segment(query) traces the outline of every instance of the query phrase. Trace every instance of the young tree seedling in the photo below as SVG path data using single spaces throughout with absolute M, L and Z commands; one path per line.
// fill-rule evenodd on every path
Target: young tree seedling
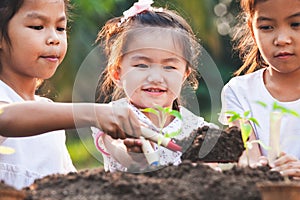
M 276 102 L 274 102 L 272 106 L 272 109 L 270 115 L 270 124 L 269 141 L 269 145 L 270 147 L 268 151 L 268 158 L 269 162 L 272 162 L 277 159 L 280 155 L 281 150 L 280 149 L 280 136 L 281 120 L 284 115 L 291 115 L 299 118 L 300 116 L 296 111 L 286 108 L 280 105 Z M 267 104 L 261 101 L 257 101 L 257 103 L 265 108 L 267 108 Z
M 166 107 L 162 107 L 156 104 L 154 108 L 147 108 L 140 110 L 143 112 L 151 113 L 158 117 L 159 129 L 159 134 L 166 138 L 173 138 L 179 134 L 180 134 L 181 130 L 180 128 L 179 130 L 169 133 L 167 133 L 163 134 L 163 129 L 169 116 L 173 116 L 181 120 L 182 120 L 182 117 L 179 111 L 171 109 L 172 108 Z M 160 145 L 163 139 L 159 138 L 158 143 L 158 145 Z
M 158 133 L 156 132 L 151 133 L 156 135 L 151 136 L 150 138 L 154 139 L 157 142 L 158 146 L 162 145 L 173 150 L 178 150 L 182 148 L 172 142 L 171 143 L 171 139 L 176 136 L 181 132 L 181 129 L 171 133 L 167 133 L 163 134 L 163 129 L 169 116 L 173 116 L 178 118 L 182 121 L 182 117 L 180 113 L 180 112 L 171 109 L 167 107 L 165 108 L 157 105 L 153 108 L 147 108 L 140 110 L 143 112 L 151 113 L 158 117 L 159 128 Z M 151 146 L 150 142 L 143 137 L 141 137 L 142 147 L 143 151 L 148 162 L 151 166 L 155 166 L 159 165 L 159 154 L 153 150 L 152 146 Z M 143 134 L 146 134 L 146 129 L 141 129 L 144 130 Z M 148 133 L 147 135 L 149 136 L 149 132 L 150 130 L 148 128 Z
M 261 142 L 263 141 L 257 140 L 248 141 L 252 131 L 252 128 L 249 122 L 251 121 L 252 122 L 258 126 L 260 126 L 259 125 L 258 121 L 254 118 L 253 117 L 249 117 L 250 111 L 248 110 L 249 111 L 245 111 L 242 116 L 238 113 L 234 111 L 227 111 L 226 113 L 231 115 L 229 119 L 228 118 L 228 122 L 233 122 L 237 120 L 239 121 L 240 128 L 241 130 L 242 139 L 246 152 L 247 162 L 248 166 L 250 162 L 249 159 L 249 149 L 251 149 L 252 148 L 254 143 L 259 143 L 263 148 L 268 149 L 268 147 Z

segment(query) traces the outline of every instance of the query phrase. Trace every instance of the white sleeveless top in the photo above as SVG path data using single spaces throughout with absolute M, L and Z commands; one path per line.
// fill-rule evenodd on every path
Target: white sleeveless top
M 56 173 L 67 173 L 73 171 L 77 171 L 73 165 L 65 144 L 66 138 L 64 130 L 59 130 L 36 136 L 16 138 L 10 138 L 0 137 L 0 145 L 10 147 L 14 149 L 15 153 L 8 155 L 0 154 L 0 180 L 4 180 L 6 184 L 13 186 L 18 189 L 31 185 L 35 179 L 44 177 L 44 176 Z M 10 103 L 24 101 L 13 89 L 0 80 L 0 101 Z M 35 96 L 35 101 L 43 101 L 51 103 L 52 101 L 46 98 Z M 24 113 L 22 117 L 26 117 L 31 113 Z

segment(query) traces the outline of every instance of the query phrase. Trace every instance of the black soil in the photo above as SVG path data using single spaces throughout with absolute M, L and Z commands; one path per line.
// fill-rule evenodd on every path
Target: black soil
M 282 181 L 283 177 L 278 172 L 270 171 L 268 166 L 256 168 L 243 167 L 243 168 L 235 166 L 228 170 L 220 172 L 209 167 L 203 162 L 214 161 L 221 161 L 236 162 L 243 151 L 239 130 L 235 128 L 228 129 L 224 131 L 213 129 L 211 131 L 206 127 L 197 129 L 193 132 L 194 142 L 182 156 L 183 162 L 178 166 L 166 166 L 157 170 L 145 173 L 129 173 L 121 172 L 109 173 L 100 168 L 79 171 L 78 173 L 70 173 L 66 175 L 51 175 L 35 181 L 35 183 L 29 187 L 22 190 L 26 193 L 26 200 L 35 200 L 39 199 L 54 200 L 117 200 L 133 199 L 180 200 L 178 199 L 195 200 L 257 200 L 261 199 L 259 191 L 256 187 L 256 183 L 266 181 Z M 210 140 L 217 141 L 212 150 L 205 157 L 199 152 L 203 141 Z

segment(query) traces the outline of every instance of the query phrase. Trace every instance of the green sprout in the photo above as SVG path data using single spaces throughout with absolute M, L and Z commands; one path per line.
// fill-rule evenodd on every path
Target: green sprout
M 181 129 L 178 130 L 170 133 L 167 133 L 163 134 L 163 131 L 162 131 L 166 123 L 168 116 L 173 116 L 181 120 L 182 120 L 182 117 L 179 111 L 171 109 L 172 108 L 166 107 L 162 107 L 158 105 L 155 105 L 154 108 L 147 108 L 140 110 L 143 112 L 151 113 L 157 116 L 158 117 L 159 127 L 159 134 L 163 135 L 166 138 L 173 138 L 181 133 Z M 160 137 L 157 144 L 160 145 L 162 141 L 162 140 Z
M 285 114 L 289 114 L 299 118 L 300 116 L 300 114 L 295 111 L 291 109 L 286 108 L 280 105 L 276 102 L 274 102 L 272 106 L 272 112 L 277 112 L 275 111 L 282 113 L 283 115 Z M 267 104 L 261 101 L 257 101 L 257 103 L 265 108 L 267 108 Z
M 246 151 L 247 161 L 248 166 L 250 162 L 249 159 L 249 149 L 251 149 L 252 148 L 254 143 L 259 143 L 263 148 L 268 149 L 268 147 L 259 140 L 255 140 L 249 141 L 248 140 L 251 134 L 252 130 L 252 128 L 250 124 L 249 123 L 250 121 L 259 126 L 259 125 L 258 121 L 254 118 L 253 117 L 249 117 L 250 111 L 248 110 L 249 111 L 245 111 L 242 116 L 238 113 L 234 111 L 227 111 L 226 113 L 231 115 L 229 119 L 228 118 L 228 122 L 233 122 L 237 120 L 239 120 L 240 127 L 241 131 L 242 140 Z
M 272 106 L 272 110 L 270 114 L 270 136 L 269 142 L 270 148 L 268 152 L 268 158 L 269 162 L 271 162 L 278 158 L 280 154 L 281 150 L 280 149 L 280 134 L 281 120 L 284 115 L 291 115 L 300 118 L 300 115 L 295 111 L 291 109 L 289 109 L 280 105 L 276 102 L 274 102 Z M 257 101 L 257 103 L 265 108 L 267 108 L 267 104 L 261 101 Z

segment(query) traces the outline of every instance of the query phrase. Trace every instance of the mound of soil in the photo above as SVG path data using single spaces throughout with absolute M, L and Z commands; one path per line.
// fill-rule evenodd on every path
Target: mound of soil
M 213 128 L 209 128 L 208 126 L 204 126 L 204 127 L 196 129 L 191 133 L 190 137 L 194 137 L 193 142 L 185 152 L 183 153 L 182 158 L 184 160 L 190 160 L 194 162 L 196 161 L 211 162 L 225 163 L 232 162 L 237 162 L 239 158 L 242 154 L 245 149 L 243 143 L 240 130 L 236 127 L 231 127 L 224 130 L 217 129 Z M 178 144 L 185 143 L 185 140 L 190 140 L 190 138 L 185 138 L 187 139 L 181 141 L 177 141 Z
M 283 180 L 279 173 L 271 171 L 266 167 L 256 169 L 235 167 L 228 171 L 222 172 L 218 172 L 199 162 L 195 163 L 189 161 L 185 161 L 178 166 L 169 166 L 156 171 L 140 174 L 134 174 L 118 172 L 114 173 L 108 173 L 103 171 L 103 169 L 96 169 L 81 171 L 77 173 L 71 173 L 67 175 L 52 175 L 36 181 L 31 187 L 25 189 L 27 193 L 27 200 L 36 200 L 40 199 L 55 200 L 59 199 L 72 200 L 91 200 L 96 199 L 102 200 L 152 199 L 167 200 L 192 199 L 209 200 L 207 199 L 222 200 L 260 199 L 260 195 L 255 185 L 256 182 L 267 180 L 276 181 Z
M 206 200 L 210 199 L 215 200 L 237 200 L 246 199 L 257 200 L 261 199 L 260 194 L 255 184 L 264 181 L 282 181 L 283 177 L 278 172 L 270 171 L 268 166 L 253 169 L 248 167 L 244 168 L 235 166 L 228 170 L 220 172 L 211 168 L 203 163 L 208 161 L 227 160 L 231 162 L 237 161 L 243 150 L 239 130 L 234 128 L 223 131 L 214 129 L 210 131 L 207 127 L 193 131 L 194 142 L 182 156 L 183 162 L 178 166 L 166 166 L 154 171 L 143 173 L 130 173 L 118 172 L 112 173 L 106 172 L 101 168 L 92 169 L 79 171 L 78 173 L 70 173 L 66 175 L 51 175 L 35 181 L 31 186 L 23 189 L 26 194 L 26 200 L 38 200 L 42 199 L 51 200 L 115 200 L 140 199 L 177 200 L 181 199 L 194 200 Z M 210 139 L 217 141 L 210 153 L 203 157 L 199 157 L 199 152 L 204 141 L 209 143 Z

